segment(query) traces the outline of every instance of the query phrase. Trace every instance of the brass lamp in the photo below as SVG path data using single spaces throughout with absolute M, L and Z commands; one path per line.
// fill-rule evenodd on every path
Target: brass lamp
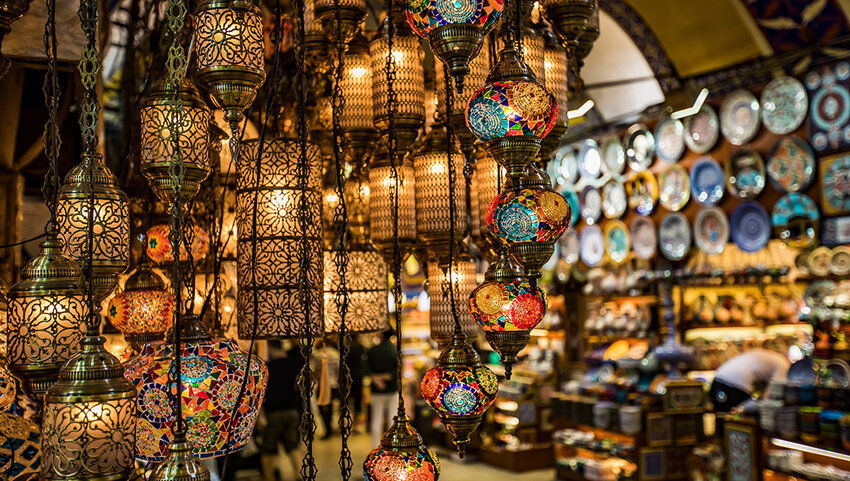
M 0 0 L 0 77 L 4 76 L 10 65 L 10 60 L 2 55 L 2 40 L 11 30 L 11 24 L 15 21 L 23 16 L 27 11 L 32 0 Z
M 8 293 L 7 328 L 8 341 L 7 362 L 9 370 L 22 381 L 22 386 L 29 395 L 39 399 L 57 379 L 60 367 L 77 352 L 80 340 L 85 332 L 85 322 L 89 312 L 85 297 L 85 284 L 77 261 L 63 254 L 63 243 L 52 232 L 41 245 L 41 253 L 26 265 L 21 274 L 22 280 L 11 287 Z
M 506 178 L 504 168 L 500 166 L 489 152 L 482 144 L 477 147 L 475 168 L 472 178 L 472 183 L 475 187 L 471 193 L 472 197 L 477 197 L 478 210 L 472 210 L 471 215 L 479 224 L 479 235 L 475 240 L 481 248 L 498 247 L 498 242 L 494 240 L 487 230 L 485 221 L 487 209 L 491 201 L 500 193 L 499 184 L 499 174 L 502 170 L 501 182 L 505 184 Z
M 379 446 L 372 450 L 367 457 L 363 465 L 363 473 L 366 481 L 438 481 L 440 473 L 440 465 L 436 454 L 424 445 L 422 438 L 411 424 L 409 418 L 401 411 L 393 420 L 392 426 L 384 433 Z
M 184 433 L 180 432 L 175 437 L 175 438 L 168 447 L 168 454 L 166 458 L 158 464 L 148 481 L 209 481 L 211 477 L 209 469 L 195 456 L 192 453 L 192 445 L 188 442 Z
M 545 73 L 544 84 L 552 93 L 560 108 L 566 109 L 568 102 L 568 74 L 566 49 L 561 46 L 551 31 L 547 27 L 543 32 L 542 38 L 545 42 L 544 61 L 543 69 Z M 555 149 L 559 146 L 561 139 L 568 129 L 568 119 L 566 114 L 561 114 L 555 123 L 551 132 L 542 140 L 539 159 L 545 166 Z
M 343 73 L 340 83 L 340 87 L 345 103 L 345 107 L 340 113 L 340 122 L 346 142 L 345 147 L 346 162 L 358 166 L 364 164 L 364 160 L 374 147 L 374 141 L 379 137 L 372 120 L 373 107 L 372 102 L 372 69 L 369 51 L 369 42 L 362 32 L 358 32 L 351 41 L 344 56 Z
M 377 147 L 369 167 L 369 202 L 371 242 L 381 252 L 388 264 L 391 263 L 394 242 L 393 235 L 393 217 L 392 200 L 395 183 L 388 153 L 385 145 L 381 144 Z M 398 208 L 399 212 L 398 221 L 398 241 L 401 248 L 402 259 L 411 250 L 417 241 L 415 191 L 415 174 L 413 166 L 406 160 L 399 164 L 397 169 L 399 176 Z
M 177 189 L 170 175 L 171 167 L 175 161 L 175 140 L 171 131 L 173 121 L 170 117 L 175 107 L 175 101 L 178 97 L 182 105 L 182 111 L 179 131 L 180 159 L 183 169 L 183 177 L 179 191 L 184 202 L 190 201 L 198 193 L 201 184 L 208 176 L 211 170 L 209 137 L 210 111 L 191 81 L 185 79 L 179 89 L 174 89 L 163 79 L 156 83 L 141 103 L 141 169 L 149 184 L 160 200 L 168 204 L 172 201 Z
M 596 0 L 544 0 L 542 3 L 544 15 L 557 34 L 568 51 L 571 63 L 578 60 L 578 51 L 580 38 L 590 24 L 590 19 L 596 10 Z
M 598 8 L 594 8 L 594 10 L 583 33 L 579 37 L 578 42 L 578 46 L 576 49 L 576 58 L 579 67 L 583 66 L 584 60 L 592 49 L 593 45 L 600 35 L 599 20 L 599 13 Z
M 455 323 L 449 291 L 449 280 L 454 288 L 455 308 L 463 333 L 469 336 L 475 336 L 477 332 L 477 327 L 465 307 L 468 299 L 477 286 L 476 277 L 476 264 L 468 254 L 462 253 L 454 260 L 450 275 L 448 259 L 443 255 L 438 258 L 431 257 L 428 263 L 428 294 L 430 298 L 430 327 L 431 337 L 437 342 L 441 349 L 446 347 L 451 342 L 455 329 Z
M 380 255 L 374 248 L 356 247 L 348 251 L 348 262 L 345 278 L 349 301 L 346 319 L 347 329 L 353 333 L 382 331 L 387 328 L 388 314 L 388 294 L 387 267 Z M 336 251 L 324 251 L 324 297 L 325 331 L 329 333 L 339 332 L 342 316 L 335 302 L 335 295 L 341 284 L 335 261 Z
M 449 115 L 449 120 L 452 124 L 454 134 L 460 146 L 461 150 L 467 158 L 471 155 L 477 138 L 469 129 L 466 124 L 465 111 L 468 102 L 477 89 L 485 84 L 490 66 L 489 58 L 486 47 L 490 41 L 485 37 L 484 52 L 472 59 L 469 63 L 469 70 L 465 79 L 465 85 L 470 86 L 462 93 L 454 93 L 454 104 Z M 444 74 L 444 69 L 438 65 L 435 69 L 436 74 L 435 87 L 438 105 L 437 109 L 443 111 L 447 101 Z
M 103 163 L 98 153 L 93 158 L 83 153 L 83 161 L 68 173 L 60 190 L 56 216 L 59 227 L 59 235 L 64 240 L 65 254 L 75 259 L 84 270 L 89 262 L 88 244 L 90 199 L 93 191 L 95 208 L 93 215 L 94 252 L 92 256 L 93 276 L 92 283 L 96 301 L 100 302 L 113 290 L 117 283 L 117 276 L 129 266 L 130 242 L 129 200 L 125 193 L 118 188 L 117 179 Z
M 135 352 L 139 352 L 144 344 L 162 339 L 165 333 L 172 326 L 174 303 L 172 294 L 168 291 L 162 278 L 152 270 L 149 264 L 141 264 L 125 282 L 123 291 L 117 294 L 111 299 L 107 308 L 107 316 L 112 325 L 119 330 Z
M 355 37 L 361 24 L 365 18 L 367 13 L 367 5 L 365 0 L 339 0 L 336 2 L 333 0 L 316 0 L 314 5 L 315 11 L 315 15 L 321 23 L 322 30 L 335 44 L 338 30 L 342 33 L 342 39 L 343 43 L 348 43 Z M 336 19 L 335 2 L 339 7 L 339 11 L 340 23 L 338 28 Z

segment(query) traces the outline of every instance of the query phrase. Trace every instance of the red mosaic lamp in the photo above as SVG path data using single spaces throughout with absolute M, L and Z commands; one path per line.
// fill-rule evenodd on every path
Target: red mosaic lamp
M 107 317 L 114 327 L 122 333 L 125 339 L 132 347 L 134 352 L 139 352 L 144 344 L 163 339 L 165 332 L 170 329 L 173 321 L 174 302 L 172 294 L 168 291 L 162 278 L 152 270 L 149 264 L 141 264 L 130 276 L 125 282 L 123 291 L 117 294 L 111 299 L 107 309 Z

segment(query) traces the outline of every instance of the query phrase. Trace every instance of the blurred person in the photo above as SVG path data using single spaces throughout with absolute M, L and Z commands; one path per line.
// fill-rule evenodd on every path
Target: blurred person
M 282 445 L 297 478 L 301 461 L 299 426 L 300 418 L 305 406 L 297 384 L 304 362 L 299 347 L 288 341 L 273 341 L 268 341 L 268 384 L 258 427 L 261 431 L 260 439 L 261 463 L 264 481 L 275 481 L 279 478 L 275 474 L 278 458 L 278 444 Z
M 392 330 L 379 333 L 380 342 L 367 351 L 363 371 L 370 379 L 371 406 L 370 413 L 372 446 L 378 445 L 386 427 L 390 425 L 395 412 L 398 386 L 397 371 L 398 366 L 396 346 L 391 342 Z
M 329 439 L 333 431 L 333 406 L 334 400 L 339 399 L 339 390 L 338 386 L 340 355 L 334 344 L 323 339 L 316 340 L 312 356 L 312 368 L 318 380 L 316 401 L 326 434 L 321 439 Z
M 724 362 L 716 371 L 709 393 L 710 399 L 714 405 L 715 412 L 728 412 L 732 409 L 750 400 L 756 391 L 765 389 L 770 381 L 774 379 L 785 379 L 791 363 L 785 356 L 774 351 L 761 348 L 755 348 L 744 352 Z
M 354 334 L 352 338 L 346 358 L 346 363 L 349 369 L 351 379 L 349 399 L 353 402 L 353 410 L 354 430 L 359 431 L 362 427 L 361 423 L 363 410 L 362 406 L 363 402 L 363 367 L 365 356 L 365 348 L 360 341 L 359 335 Z

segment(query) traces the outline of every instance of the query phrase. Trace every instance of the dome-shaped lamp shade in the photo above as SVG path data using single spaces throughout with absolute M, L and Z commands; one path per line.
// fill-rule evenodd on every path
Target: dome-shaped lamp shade
M 102 162 L 99 157 L 86 158 L 68 173 L 60 190 L 56 216 L 59 224 L 59 234 L 65 245 L 65 254 L 77 261 L 85 271 L 91 256 L 93 269 L 93 285 L 95 296 L 98 301 L 105 299 L 117 284 L 117 276 L 129 266 L 130 244 L 129 200 L 126 194 L 118 188 L 117 179 Z M 89 220 L 93 216 L 94 252 L 89 256 Z M 90 217 L 89 210 L 91 204 L 92 188 L 94 192 L 94 214 Z
M 388 281 L 386 265 L 378 253 L 371 250 L 352 250 L 348 252 L 349 256 L 345 278 L 349 301 L 346 319 L 347 330 L 354 333 L 379 331 L 388 328 Z M 335 260 L 336 251 L 324 251 L 324 296 L 325 330 L 330 333 L 339 332 L 341 317 L 335 301 L 336 295 L 340 283 Z
M 22 381 L 22 386 L 27 393 L 39 397 L 56 381 L 60 368 L 77 350 L 84 333 L 89 311 L 85 293 L 85 285 L 79 265 L 72 259 L 62 253 L 63 243 L 54 236 L 49 236 L 41 245 L 41 253 L 27 264 L 21 274 L 22 280 L 10 288 L 8 295 L 7 322 L 7 364 L 10 371 Z
M 486 216 L 486 222 L 491 233 L 509 248 L 511 254 L 524 266 L 529 277 L 539 278 L 541 274 L 540 269 L 549 259 L 554 251 L 554 243 L 568 227 L 571 216 L 571 209 L 567 201 L 562 195 L 547 187 L 522 189 L 517 192 L 509 190 L 498 195 L 489 205 Z
M 170 88 L 164 80 L 160 80 L 143 100 L 140 113 L 141 139 L 141 169 L 152 189 L 163 202 L 170 203 L 173 199 L 176 189 L 171 176 L 171 168 L 175 160 L 175 140 L 172 134 L 174 118 L 177 114 L 176 96 L 179 96 L 183 111 L 179 114 L 179 161 L 183 167 L 183 179 L 180 185 L 181 200 L 188 201 L 195 197 L 210 171 L 210 147 L 209 136 L 210 112 L 197 90 L 189 80 L 185 80 L 179 89 Z
M 323 317 L 322 288 L 323 282 L 321 160 L 319 148 L 314 144 L 308 144 L 306 155 L 308 164 L 306 195 L 306 225 L 302 225 L 300 207 L 302 200 L 298 166 L 301 150 L 299 141 L 278 139 L 264 142 L 261 172 L 257 172 L 259 142 L 255 140 L 245 142 L 237 170 L 237 211 L 238 329 L 240 338 L 251 338 L 256 316 L 257 337 L 261 339 L 299 336 L 304 334 L 305 308 L 299 283 L 301 278 L 302 234 L 306 228 L 307 284 L 311 331 L 318 336 L 323 335 Z M 257 224 L 255 229 L 253 223 L 255 198 L 257 198 Z M 256 265 L 252 265 L 253 246 L 256 245 Z M 258 294 L 258 311 L 254 309 L 254 293 Z
M 314 6 L 315 14 L 320 20 L 322 29 L 327 36 L 335 42 L 338 30 L 342 33 L 342 40 L 345 44 L 352 40 L 356 34 L 367 13 L 367 2 L 364 0 L 316 0 Z M 339 26 L 337 26 L 336 15 L 337 17 L 336 9 L 338 5 L 340 19 Z
M 248 374 L 245 393 L 235 417 L 231 418 L 245 374 L 247 355 L 231 340 L 216 339 L 187 342 L 181 346 L 182 372 L 182 408 L 193 453 L 200 458 L 218 457 L 237 450 L 246 444 L 253 431 L 258 411 L 262 404 L 268 378 L 267 368 L 261 360 L 253 356 Z M 125 365 L 125 377 L 133 383 L 138 391 L 137 401 L 139 410 L 137 430 L 136 459 L 147 461 L 161 461 L 166 457 L 173 435 L 174 412 L 169 377 L 173 356 L 173 345 L 161 341 L 146 345 L 140 354 L 130 359 Z M 233 427 L 228 438 L 228 425 Z
M 162 339 L 165 332 L 172 326 L 174 303 L 172 293 L 167 290 L 160 277 L 158 284 L 153 276 L 159 277 L 146 266 L 142 266 L 126 280 L 124 290 L 116 295 L 111 299 L 107 308 L 107 316 L 112 325 L 120 331 L 128 342 L 132 344 L 135 350 L 139 351 L 142 345 L 148 342 Z M 155 282 L 144 282 L 152 278 Z
M 449 344 L 455 329 L 455 325 L 447 282 L 448 262 L 439 262 L 432 260 L 428 262 L 428 293 L 430 300 L 430 324 L 431 336 L 441 348 Z M 478 329 L 466 310 L 466 301 L 477 286 L 475 262 L 465 255 L 460 255 L 454 263 L 452 277 L 455 288 L 455 310 L 459 318 L 462 330 L 468 336 L 475 336 Z
M 366 481 L 438 481 L 440 473 L 440 465 L 436 454 L 424 445 L 421 437 L 410 424 L 409 419 L 405 416 L 396 416 L 393 424 L 383 436 L 380 445 L 369 453 L 363 465 L 363 473 Z
M 430 245 L 445 244 L 451 240 L 451 229 L 450 197 L 448 156 L 445 151 L 445 128 L 436 127 L 428 135 L 422 148 L 413 158 L 415 181 L 416 226 L 419 239 Z M 452 154 L 454 170 L 454 234 L 457 241 L 465 236 L 467 230 L 466 205 L 466 183 L 463 175 L 464 161 L 463 155 L 458 152 Z
M 165 263 L 174 261 L 172 246 L 169 236 L 171 229 L 170 224 L 159 224 L 148 229 L 147 233 L 146 254 L 151 261 L 157 263 Z M 195 225 L 193 231 L 193 236 L 191 240 L 192 250 L 192 259 L 196 261 L 204 258 L 208 252 L 209 246 L 209 237 L 202 227 Z M 181 262 L 188 260 L 188 252 L 185 241 L 180 246 L 179 258 Z
M 379 147 L 378 151 L 369 168 L 369 193 L 370 227 L 372 243 L 384 254 L 392 250 L 393 240 L 393 215 L 392 200 L 396 181 L 392 174 L 392 169 L 387 158 L 380 156 L 381 152 L 386 157 L 386 149 Z M 415 174 L 414 169 L 407 161 L 397 167 L 399 176 L 398 203 L 398 239 L 403 249 L 411 247 L 417 240 L 415 192 Z
M 393 89 L 396 95 L 395 125 L 399 148 L 403 151 L 410 148 L 425 120 L 425 89 L 424 70 L 421 58 L 423 53 L 418 37 L 411 35 L 404 35 L 402 29 L 393 39 L 393 56 L 396 67 Z M 381 34 L 370 43 L 373 119 L 374 125 L 386 139 L 389 132 L 388 87 L 386 72 L 388 49 L 386 38 Z
M 457 90 L 462 92 L 464 88 L 464 79 L 470 70 L 470 61 L 479 55 L 486 34 L 493 29 L 501 17 L 504 4 L 501 0 L 407 0 L 407 21 L 419 37 L 428 38 L 433 53 L 449 67 L 450 73 L 455 79 Z M 441 71 L 441 66 L 436 67 Z

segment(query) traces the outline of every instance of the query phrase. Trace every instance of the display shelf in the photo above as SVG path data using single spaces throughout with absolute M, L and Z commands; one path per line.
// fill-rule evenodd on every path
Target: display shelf
M 812 481 L 794 474 L 786 473 L 769 469 L 764 469 L 764 481 Z
M 516 472 L 522 472 L 550 468 L 554 465 L 554 452 L 551 443 L 535 443 L 516 449 L 510 449 L 498 447 L 482 447 L 479 452 L 479 460 L 496 467 Z
M 586 298 L 588 302 L 600 302 L 604 303 L 608 302 L 612 302 L 620 304 L 627 302 L 631 302 L 637 304 L 654 304 L 658 303 L 658 296 L 653 294 L 627 295 L 607 294 L 609 295 L 595 295 L 587 296 Z

